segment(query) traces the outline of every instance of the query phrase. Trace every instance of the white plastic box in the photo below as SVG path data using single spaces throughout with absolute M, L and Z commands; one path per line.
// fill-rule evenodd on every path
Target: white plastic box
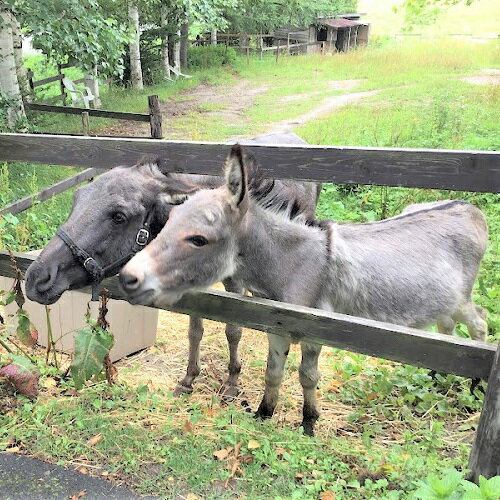
M 158 318 L 158 309 L 141 306 L 133 306 L 124 301 L 110 299 L 108 303 L 108 310 L 107 319 L 110 324 L 110 330 L 114 335 L 115 343 L 110 353 L 111 360 L 115 361 L 128 355 L 146 348 L 155 343 Z M 90 298 L 90 294 L 74 291 L 67 292 L 54 304 L 49 306 L 52 331 L 54 340 L 61 339 L 56 345 L 58 350 L 69 353 L 74 350 L 74 331 L 85 327 L 85 315 Z M 38 343 L 43 346 L 47 346 L 48 330 L 47 326 L 45 306 L 38 304 L 27 299 L 24 307 L 39 334 Z M 5 322 L 8 328 L 15 328 L 17 306 L 15 302 L 4 308 Z M 0 275 L 0 290 L 9 290 L 12 286 L 14 280 Z M 91 302 L 91 311 L 94 318 L 97 314 L 98 302 Z M 29 252 L 34 254 L 39 252 Z

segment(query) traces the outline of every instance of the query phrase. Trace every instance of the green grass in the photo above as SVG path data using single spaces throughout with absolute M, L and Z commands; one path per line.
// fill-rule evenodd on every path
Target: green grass
M 201 404 L 184 399 L 174 399 L 165 392 L 148 390 L 147 386 L 129 387 L 122 385 L 110 388 L 100 384 L 82 391 L 78 397 L 67 398 L 62 392 L 45 396 L 36 404 L 23 400 L 14 415 L 0 415 L 0 447 L 8 442 L 17 443 L 39 457 L 64 464 L 69 461 L 93 467 L 93 473 L 124 479 L 142 494 L 158 494 L 168 498 L 193 492 L 205 498 L 233 498 L 242 494 L 252 498 L 317 498 L 322 491 L 329 490 L 341 495 L 340 498 L 406 498 L 404 492 L 415 489 L 420 478 L 442 468 L 440 452 L 452 448 L 459 451 L 446 464 L 460 466 L 466 458 L 467 446 L 449 444 L 441 421 L 427 421 L 424 426 L 412 419 L 412 410 L 404 411 L 406 406 L 392 395 L 390 374 L 386 371 L 387 379 L 379 402 L 361 397 L 352 392 L 357 383 L 351 383 L 343 398 L 352 398 L 359 412 L 352 415 L 344 435 L 327 440 L 307 438 L 292 428 L 278 426 L 273 422 L 257 422 L 240 408 Z M 409 420 L 407 429 L 401 436 L 401 444 L 383 445 L 376 438 L 389 428 L 383 423 L 392 421 L 395 428 L 401 418 Z M 230 476 L 232 459 L 217 461 L 212 454 L 219 450 L 233 447 L 241 443 L 239 470 L 226 489 L 223 484 Z M 379 413 L 381 408 L 389 408 L 390 404 L 399 406 L 402 412 Z M 100 433 L 104 439 L 95 446 L 88 446 L 88 440 Z M 360 392 L 378 390 L 366 384 L 357 388 Z M 355 359 L 346 369 L 355 369 Z M 434 402 L 430 391 L 428 401 Z M 446 405 L 440 409 L 446 413 Z

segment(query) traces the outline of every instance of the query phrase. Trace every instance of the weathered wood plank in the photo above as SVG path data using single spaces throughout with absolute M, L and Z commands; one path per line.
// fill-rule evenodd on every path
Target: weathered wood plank
M 300 145 L 248 145 L 247 149 L 257 157 L 267 175 L 277 178 L 343 183 L 352 183 L 492 192 L 500 192 L 500 152 L 343 147 Z M 131 165 L 148 155 L 153 155 L 165 160 L 171 171 L 217 175 L 221 173 L 223 162 L 229 151 L 228 144 L 125 138 L 104 138 L 27 134 L 0 134 L 0 161 L 15 160 L 59 165 L 88 166 L 105 169 L 120 165 Z
M 433 333 L 345 315 L 339 314 L 263 299 L 252 298 L 224 292 L 211 291 L 188 294 L 175 305 L 164 309 L 239 325 L 258 330 L 289 336 L 295 341 L 307 340 L 307 341 L 427 368 L 442 372 L 474 378 L 488 378 L 495 353 L 495 346 L 487 343 Z M 110 290 L 112 298 L 124 299 L 116 277 L 107 280 L 102 284 Z M 5 252 L 0 252 L 0 275 L 12 277 L 13 273 L 8 256 Z M 18 265 L 24 271 L 34 258 L 23 254 L 17 254 Z
M 42 202 L 47 200 L 58 194 L 63 192 L 94 177 L 100 173 L 97 169 L 89 168 L 57 183 L 41 190 L 36 194 L 24 198 L 12 203 L 0 210 L 0 215 L 7 213 L 16 214 L 24 211 L 32 207 L 35 202 Z
M 34 103 L 25 103 L 25 108 L 29 110 L 68 114 L 80 114 L 84 112 L 88 112 L 90 116 L 96 116 L 94 117 L 119 119 L 131 121 L 150 122 L 150 114 L 145 114 L 128 112 L 108 111 L 110 110 L 91 109 L 76 107 L 57 106 Z
M 33 81 L 33 87 L 35 87 L 45 85 L 53 82 L 62 80 L 64 77 L 63 73 L 58 75 L 39 80 L 35 81 Z
M 489 478 L 500 475 L 500 345 L 497 349 L 490 375 L 488 381 L 488 386 L 476 434 L 475 441 L 472 448 L 468 467 L 471 472 L 471 478 L 474 482 L 478 483 L 480 475 Z
M 157 139 L 163 139 L 162 122 L 162 116 L 159 101 L 158 95 L 152 95 L 148 97 L 148 101 L 150 121 L 150 125 L 151 137 Z

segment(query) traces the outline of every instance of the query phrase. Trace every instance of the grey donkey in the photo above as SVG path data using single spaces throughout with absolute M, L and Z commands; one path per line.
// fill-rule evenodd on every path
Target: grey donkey
M 181 203 L 200 188 L 213 188 L 223 185 L 223 177 L 179 174 L 163 174 L 156 164 L 147 164 L 115 168 L 102 175 L 89 184 L 77 190 L 70 216 L 59 231 L 64 231 L 53 238 L 28 270 L 26 276 L 26 291 L 30 299 L 43 304 L 51 304 L 57 301 L 64 291 L 80 288 L 90 283 L 92 276 L 83 266 L 87 256 L 92 257 L 103 270 L 98 280 L 117 272 L 134 253 L 142 248 L 137 242 L 144 244 L 157 235 L 167 220 L 174 205 Z M 319 185 L 289 181 L 275 181 L 264 178 L 257 170 L 249 174 L 249 185 L 254 196 L 265 206 L 284 206 L 292 199 L 299 199 L 305 215 L 313 219 L 320 189 Z M 193 392 L 192 384 L 200 371 L 200 344 L 203 334 L 203 324 L 201 318 L 191 316 L 189 326 L 189 359 L 186 375 L 177 385 L 175 391 L 176 395 Z M 241 365 L 238 353 L 238 347 L 241 336 L 241 327 L 227 324 L 226 333 L 229 349 L 229 374 L 223 388 L 225 396 L 234 396 L 238 393 L 237 384 Z M 290 133 L 261 136 L 247 142 L 257 144 L 305 144 L 297 135 Z M 241 288 L 229 278 L 223 282 L 227 291 L 242 292 Z M 71 243 L 84 252 L 79 262 L 70 248 Z M 70 238 L 69 245 L 60 238 L 66 235 Z M 150 238 L 138 240 L 149 232 Z
M 380 222 L 357 224 L 338 224 L 329 220 L 307 225 L 302 217 L 290 217 L 290 209 L 264 208 L 255 201 L 248 187 L 247 174 L 253 169 L 252 160 L 236 145 L 225 164 L 226 184 L 218 189 L 199 191 L 182 205 L 176 207 L 158 237 L 122 269 L 120 280 L 132 303 L 155 304 L 173 304 L 187 291 L 203 289 L 229 277 L 242 287 L 270 299 L 418 328 L 436 324 L 441 332 L 452 334 L 456 322 L 465 322 L 473 339 L 484 339 L 486 331 L 486 323 L 471 299 L 471 292 L 487 242 L 487 228 L 482 211 L 461 200 L 410 206 L 407 213 Z M 270 333 L 264 396 L 256 415 L 260 417 L 271 417 L 275 408 L 291 340 Z M 301 341 L 302 358 L 299 373 L 304 396 L 303 425 L 305 433 L 312 435 L 318 416 L 316 390 L 319 379 L 318 362 L 321 346 Z

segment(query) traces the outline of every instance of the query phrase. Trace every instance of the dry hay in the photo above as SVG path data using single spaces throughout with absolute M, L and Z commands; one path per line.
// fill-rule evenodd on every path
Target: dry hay
M 187 316 L 165 311 L 160 311 L 156 345 L 119 362 L 120 378 L 132 386 L 144 384 L 155 390 L 173 391 L 177 383 L 185 374 L 188 356 L 188 342 L 187 333 L 189 320 Z M 322 438 L 327 439 L 338 436 L 360 439 L 363 433 L 363 426 L 370 422 L 383 424 L 385 431 L 375 439 L 381 445 L 404 443 L 403 432 L 411 428 L 411 424 L 404 421 L 384 421 L 379 417 L 363 415 L 360 422 L 350 423 L 347 417 L 360 409 L 331 398 L 327 398 L 328 393 L 338 393 L 344 381 L 339 373 L 334 372 L 332 360 L 339 361 L 339 355 L 328 348 L 323 348 L 319 363 L 322 376 L 318 393 L 318 400 L 321 416 L 317 426 Z M 188 396 L 189 402 L 198 403 L 203 407 L 216 409 L 223 405 L 220 390 L 227 375 L 228 351 L 223 323 L 204 320 L 204 335 L 201 345 L 201 372 L 193 384 L 194 392 Z M 265 369 L 267 353 L 267 336 L 262 332 L 244 328 L 240 349 L 242 368 L 239 384 L 240 392 L 234 403 L 243 411 L 257 408 L 263 394 Z M 272 421 L 279 426 L 297 427 L 302 417 L 302 391 L 298 377 L 298 369 L 300 362 L 300 346 L 292 345 L 288 359 L 279 401 Z M 477 420 L 478 414 L 467 417 L 450 417 L 446 424 L 446 435 L 443 439 L 448 445 L 450 450 L 456 450 L 458 442 L 471 442 L 473 430 L 464 432 L 464 424 Z M 367 357 L 365 362 L 375 367 L 380 362 L 376 359 Z M 342 359 L 347 363 L 352 361 L 347 351 Z M 208 417 L 202 426 L 211 427 L 213 423 Z M 189 419 L 189 403 L 184 410 L 185 418 Z

